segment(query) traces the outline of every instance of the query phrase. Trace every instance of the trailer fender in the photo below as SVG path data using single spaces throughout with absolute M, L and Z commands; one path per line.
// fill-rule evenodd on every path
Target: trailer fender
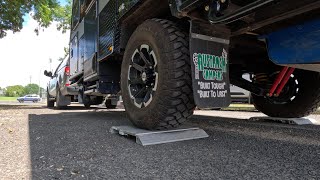
M 302 65 L 308 66 L 308 64 L 320 64 L 320 38 L 319 34 L 320 28 L 320 19 L 307 22 L 277 31 L 261 37 L 267 39 L 267 45 L 269 57 L 274 63 L 279 65 L 298 66 L 302 67 Z

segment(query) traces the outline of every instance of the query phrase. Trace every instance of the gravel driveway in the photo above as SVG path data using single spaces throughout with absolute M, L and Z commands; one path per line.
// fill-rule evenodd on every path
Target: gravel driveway
M 188 123 L 188 125 L 201 127 L 209 134 L 210 138 L 149 146 L 144 147 L 135 143 L 133 139 L 117 136 L 108 132 L 111 126 L 129 124 L 125 113 L 121 110 L 113 111 L 105 109 L 94 109 L 87 110 L 79 106 L 73 106 L 65 110 L 46 109 L 40 104 L 30 104 L 26 105 L 0 105 L 0 179 L 152 179 L 320 179 L 320 126 L 310 125 L 297 126 L 271 122 L 256 122 L 248 121 L 249 117 L 262 115 L 255 112 L 205 111 L 197 111 Z M 320 116 L 316 114 L 313 118 L 320 120 Z

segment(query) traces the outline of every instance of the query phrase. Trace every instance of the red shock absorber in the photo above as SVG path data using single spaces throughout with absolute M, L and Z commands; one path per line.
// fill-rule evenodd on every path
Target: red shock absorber
M 266 95 L 272 97 L 274 92 L 282 80 L 286 73 L 289 67 L 283 67 L 281 71 L 278 75 L 271 88 L 268 94 Z
M 290 78 L 290 77 L 294 71 L 296 69 L 294 68 L 289 68 L 289 69 L 286 74 L 282 80 L 280 85 L 279 85 L 275 94 L 273 95 L 275 96 L 279 96 L 284 87 L 287 83 Z

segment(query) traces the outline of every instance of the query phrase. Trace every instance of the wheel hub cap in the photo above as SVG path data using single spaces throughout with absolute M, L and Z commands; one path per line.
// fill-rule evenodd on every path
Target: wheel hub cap
M 128 90 L 132 101 L 136 107 L 143 108 L 147 106 L 151 103 L 153 97 L 156 91 L 158 82 L 158 74 L 157 59 L 153 50 L 149 45 L 143 44 L 135 50 L 132 56 L 128 71 Z
M 142 79 L 145 83 L 147 79 L 147 75 L 146 72 L 143 72 L 141 76 Z

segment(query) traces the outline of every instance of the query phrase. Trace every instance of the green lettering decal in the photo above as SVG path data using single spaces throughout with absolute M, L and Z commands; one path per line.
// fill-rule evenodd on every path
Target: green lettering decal
M 214 56 L 212 55 L 208 55 L 209 66 L 210 68 L 214 68 L 214 61 L 213 63 Z
M 198 57 L 198 67 L 199 71 L 203 71 L 204 69 L 202 61 L 202 56 L 199 52 Z
M 221 68 L 220 63 L 220 58 L 217 56 L 215 56 L 215 60 L 214 67 L 216 69 L 220 69 Z
M 227 62 L 226 58 L 221 58 L 221 66 L 222 72 L 226 72 Z
M 217 74 L 216 77 L 217 80 L 222 81 L 223 79 L 223 72 L 221 71 L 216 71 Z
M 204 62 L 204 67 L 208 67 L 208 58 L 206 54 L 204 54 L 202 55 Z
M 222 55 L 221 56 L 217 56 L 209 54 L 196 53 L 195 52 L 193 56 L 196 67 L 196 72 L 199 74 L 202 70 L 202 75 L 203 79 L 208 80 L 214 80 L 223 81 L 223 76 L 227 71 L 227 63 L 228 65 L 227 59 L 227 55 L 228 57 L 227 51 L 223 49 Z

